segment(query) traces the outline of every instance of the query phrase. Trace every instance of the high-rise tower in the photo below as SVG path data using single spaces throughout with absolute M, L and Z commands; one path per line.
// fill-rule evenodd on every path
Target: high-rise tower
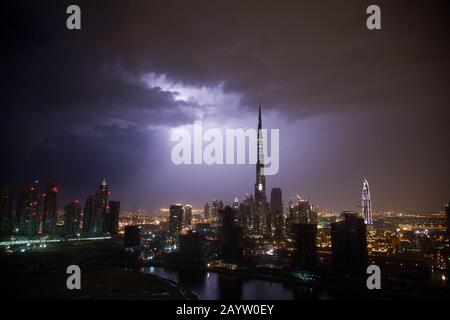
M 175 205 L 170 205 L 169 212 L 170 213 L 169 218 L 169 230 L 170 234 L 174 239 L 178 239 L 179 234 L 182 228 L 182 226 L 184 211 L 183 205 L 179 204 L 173 204 Z
M 35 181 L 33 184 L 29 185 L 27 189 L 19 195 L 17 203 L 16 215 L 19 226 L 19 235 L 31 237 L 38 235 L 40 227 L 40 217 L 39 212 L 40 198 L 38 186 L 38 181 Z
M 262 126 L 261 107 L 259 104 L 258 130 L 257 137 L 257 158 L 256 171 L 255 194 L 255 215 L 254 228 L 257 232 L 259 230 L 261 222 L 264 221 L 264 225 L 266 226 L 266 232 L 271 234 L 271 223 L 270 212 L 267 208 L 265 179 L 264 172 L 264 158 L 263 141 Z
M 365 275 L 368 262 L 367 257 L 368 253 L 367 249 L 366 226 L 363 218 L 356 213 L 344 212 L 340 220 L 331 224 L 332 263 L 333 273 L 338 276 L 360 277 Z
M 283 215 L 282 192 L 280 188 L 272 188 L 271 192 L 270 207 L 271 216 L 275 226 L 275 236 L 279 238 L 283 235 L 283 228 L 284 222 Z
M 64 215 L 64 229 L 66 234 L 70 236 L 75 236 L 79 235 L 80 231 L 81 210 L 81 206 L 78 200 L 77 200 L 70 203 L 65 206 Z
M 102 234 L 105 230 L 105 224 L 108 204 L 109 188 L 104 177 L 95 195 L 88 196 L 84 210 L 83 227 L 83 232 L 87 235 L 92 236 Z
M 56 224 L 57 220 L 57 196 L 59 191 L 57 186 L 53 184 L 47 184 L 46 192 L 42 195 L 43 205 L 42 217 L 43 229 L 43 233 L 49 235 L 55 233 Z
M 362 212 L 364 219 L 365 224 L 368 225 L 372 225 L 372 216 L 371 199 L 369 185 L 366 179 L 365 178 L 363 182 L 362 199 Z
M 265 186 L 264 165 L 264 155 L 263 144 L 262 127 L 261 106 L 259 106 L 258 130 L 257 137 L 257 157 L 256 172 L 255 195 L 255 202 L 258 204 L 265 204 L 266 202 Z

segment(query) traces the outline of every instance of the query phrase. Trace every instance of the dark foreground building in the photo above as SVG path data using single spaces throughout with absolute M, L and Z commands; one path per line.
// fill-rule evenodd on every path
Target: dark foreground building
M 124 230 L 124 248 L 127 248 L 136 249 L 140 247 L 141 238 L 140 234 L 140 230 L 138 226 L 132 225 L 130 226 L 126 226 Z
M 105 228 L 105 232 L 110 234 L 111 235 L 117 235 L 118 231 L 119 220 L 120 208 L 120 201 L 109 201 L 108 210 L 106 216 Z
M 367 250 L 366 227 L 364 220 L 355 213 L 344 212 L 341 220 L 331 224 L 332 259 L 333 274 L 337 276 L 360 277 L 366 274 L 367 262 Z
M 293 231 L 296 243 L 297 251 L 297 259 L 298 265 L 301 269 L 305 270 L 312 271 L 316 269 L 317 250 L 316 244 L 317 232 L 317 224 L 307 223 L 302 223 L 298 224 L 293 224 Z
M 221 249 L 221 253 L 224 259 L 228 260 L 232 260 L 241 259 L 243 252 L 243 246 L 242 242 L 243 236 L 242 227 L 235 224 L 235 219 L 234 210 L 230 206 L 226 206 L 224 210 L 219 210 L 219 214 L 221 218 L 220 234 L 219 237 Z
M 271 191 L 270 207 L 270 211 L 273 223 L 275 227 L 275 237 L 280 238 L 283 236 L 283 228 L 284 224 L 283 215 L 282 192 L 280 188 L 273 188 Z
M 179 254 L 181 258 L 185 261 L 195 263 L 203 263 L 203 250 L 204 236 L 196 231 L 190 230 L 185 234 L 180 234 L 179 239 Z

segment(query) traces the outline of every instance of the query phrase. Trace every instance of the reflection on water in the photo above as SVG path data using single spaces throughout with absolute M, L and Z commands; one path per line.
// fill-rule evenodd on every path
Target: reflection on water
M 184 288 L 193 292 L 202 300 L 228 300 L 232 299 L 251 300 L 281 300 L 304 299 L 327 299 L 331 297 L 324 292 L 317 292 L 317 290 L 296 285 L 288 285 L 280 283 L 263 280 L 241 278 L 236 276 L 209 272 L 173 270 L 157 267 L 145 267 L 144 272 L 153 274 L 168 279 L 177 283 Z

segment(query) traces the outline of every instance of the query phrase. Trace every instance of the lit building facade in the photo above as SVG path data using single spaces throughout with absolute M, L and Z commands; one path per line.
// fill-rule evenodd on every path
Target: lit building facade
M 258 128 L 257 139 L 257 153 L 256 176 L 256 180 L 254 188 L 254 192 L 255 196 L 254 198 L 255 204 L 255 214 L 253 223 L 253 227 L 255 231 L 259 231 L 261 226 L 264 221 L 265 229 L 266 233 L 271 233 L 271 222 L 270 211 L 267 209 L 266 188 L 264 170 L 264 159 L 263 140 L 262 125 L 261 106 L 259 106 Z
M 18 226 L 18 234 L 22 236 L 34 237 L 38 235 L 40 228 L 40 220 L 39 208 L 40 198 L 39 194 L 38 181 L 28 186 L 26 190 L 19 195 L 17 204 L 16 217 Z
M 65 206 L 64 215 L 64 230 L 67 236 L 75 236 L 79 235 L 80 231 L 81 215 L 81 206 L 79 202 L 80 201 L 73 201 Z
M 182 227 L 183 217 L 183 212 L 184 210 L 182 205 L 180 204 L 175 204 L 170 206 L 169 211 L 169 231 L 170 235 L 174 238 L 178 238 L 178 236 L 180 232 Z
M 58 194 L 59 190 L 57 186 L 53 184 L 47 184 L 46 191 L 42 196 L 43 206 L 42 214 L 43 232 L 44 234 L 49 235 L 56 233 L 57 211 L 57 202 Z
M 86 235 L 91 236 L 102 234 L 105 230 L 106 217 L 109 192 L 107 183 L 104 177 L 95 195 L 88 196 L 84 210 L 83 231 Z
M 369 185 L 366 179 L 365 178 L 363 182 L 362 199 L 362 214 L 364 218 L 364 221 L 366 225 L 373 225 L 372 216 L 371 197 L 370 192 Z

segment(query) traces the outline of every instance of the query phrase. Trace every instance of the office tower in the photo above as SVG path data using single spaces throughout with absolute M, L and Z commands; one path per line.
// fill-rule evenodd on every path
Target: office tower
M 317 232 L 317 224 L 313 223 L 299 223 L 293 225 L 293 232 L 296 244 L 297 250 L 297 259 L 299 267 L 305 270 L 311 271 L 315 270 L 316 266 L 317 250 L 316 244 Z
M 331 224 L 332 259 L 332 263 L 333 273 L 338 276 L 342 276 L 359 277 L 364 276 L 367 266 L 367 251 L 366 228 L 365 221 L 355 213 L 343 212 L 341 220 Z
M 193 230 L 189 230 L 186 234 L 180 234 L 179 241 L 179 254 L 185 261 L 189 261 L 193 263 L 199 263 L 203 262 L 203 247 L 204 239 L 203 235 Z
M 140 246 L 141 239 L 140 230 L 138 226 L 132 225 L 128 225 L 130 226 L 125 226 L 124 233 L 124 248 L 131 249 L 138 249 Z
M 253 196 L 248 194 L 246 196 L 239 205 L 237 217 L 239 227 L 240 226 L 241 226 L 244 233 L 251 229 L 253 225 L 252 220 L 253 216 L 254 204 Z
M 312 207 L 309 201 L 310 200 L 305 200 L 298 196 L 297 197 L 297 204 L 294 208 L 296 211 L 295 215 L 296 215 L 298 223 L 312 223 Z
M 64 230 L 67 235 L 72 236 L 78 236 L 80 233 L 81 211 L 81 206 L 78 200 L 77 200 L 70 203 L 65 206 L 64 215 Z
M 47 184 L 46 190 L 44 194 L 42 195 L 43 205 L 42 215 L 43 231 L 44 234 L 49 235 L 56 233 L 57 211 L 57 196 L 59 191 L 57 186 L 53 184 Z
M 266 203 L 265 185 L 264 166 L 264 155 L 263 144 L 262 127 L 261 108 L 259 105 L 258 131 L 257 138 L 257 158 L 256 171 L 255 194 L 255 203 L 262 205 Z
M 235 212 L 230 206 L 226 206 L 224 210 L 220 210 L 219 213 L 219 221 L 221 228 L 230 226 L 235 225 Z
M 287 211 L 288 211 L 287 214 L 285 226 L 285 235 L 289 238 L 294 240 L 293 225 L 298 222 L 297 221 L 295 218 L 294 202 L 292 197 L 291 197 L 288 204 Z
M 120 201 L 109 201 L 107 216 L 106 223 L 106 228 L 105 232 L 110 234 L 111 235 L 117 235 L 118 231 L 119 220 L 120 210 Z
M 26 190 L 19 194 L 17 205 L 16 213 L 16 217 L 19 227 L 18 234 L 22 236 L 34 237 L 34 236 L 38 235 L 40 227 L 39 205 L 40 199 L 39 194 L 38 183 L 36 180 L 34 183 L 28 186 Z
M 210 215 L 210 207 L 208 203 L 206 203 L 204 207 L 204 217 L 205 219 L 209 219 Z
M 94 236 L 99 235 L 103 233 L 105 229 L 106 216 L 107 212 L 107 203 L 109 194 L 108 187 L 105 177 L 102 181 L 95 195 L 89 195 L 86 201 L 86 204 L 84 210 L 83 227 L 83 231 L 86 235 L 90 236 Z
M 255 213 L 254 226 L 255 231 L 259 232 L 261 225 L 264 220 L 265 223 L 265 229 L 266 233 L 271 233 L 271 222 L 270 213 L 267 209 L 267 203 L 265 190 L 264 161 L 263 139 L 262 128 L 261 106 L 259 106 L 258 126 L 257 141 L 257 153 L 256 176 L 256 180 L 254 188 L 255 200 Z
M 96 212 L 95 207 L 95 196 L 93 195 L 89 195 L 86 200 L 83 213 L 83 234 L 87 236 L 91 235 L 93 230 L 94 216 Z
M 104 225 L 106 221 L 106 217 L 108 204 L 108 198 L 109 194 L 108 187 L 105 177 L 104 177 L 95 196 L 96 200 L 96 219 L 94 223 L 95 230 L 94 234 L 102 233 L 104 230 Z
M 186 204 L 184 210 L 184 225 L 186 226 L 190 226 L 192 222 L 192 206 L 188 204 Z
M 287 235 L 294 239 L 295 238 L 294 225 L 297 224 L 317 224 L 317 213 L 314 207 L 310 202 L 310 199 L 306 200 L 301 197 L 297 195 L 296 198 L 296 203 L 292 197 L 289 203 L 289 215 L 287 221 Z
M 172 237 L 177 239 L 182 227 L 183 217 L 183 206 L 180 204 L 174 204 L 176 205 L 171 205 L 169 211 L 169 232 Z
M 213 219 L 217 219 L 218 218 L 219 206 L 219 200 L 215 199 L 213 199 L 211 205 L 211 216 Z
M 282 237 L 283 233 L 283 211 L 282 196 L 282 192 L 280 188 L 272 188 L 271 192 L 270 209 L 271 215 L 274 223 L 275 229 L 275 237 L 279 237 L 278 238 Z
M 363 182 L 362 199 L 362 213 L 364 220 L 365 224 L 369 225 L 373 224 L 372 220 L 372 216 L 371 199 L 369 185 L 366 179 L 365 178 Z
M 233 201 L 233 205 L 232 207 L 234 214 L 234 224 L 239 225 L 239 207 L 240 205 L 239 198 L 235 197 Z
M 6 237 L 11 235 L 13 226 L 12 208 L 13 196 L 14 192 L 12 187 L 2 186 L 0 189 L 0 237 Z
M 219 239 L 221 247 L 221 254 L 225 260 L 234 260 L 238 259 L 242 257 L 243 250 L 242 237 L 242 228 L 235 224 L 235 212 L 230 206 L 226 206 L 224 210 L 219 210 L 220 220 L 220 230 Z
M 239 206 L 239 198 L 235 197 L 233 201 L 233 210 L 235 210 L 235 212 L 238 210 Z
M 450 201 L 445 207 L 446 220 L 447 228 L 447 234 L 449 240 L 450 238 Z

